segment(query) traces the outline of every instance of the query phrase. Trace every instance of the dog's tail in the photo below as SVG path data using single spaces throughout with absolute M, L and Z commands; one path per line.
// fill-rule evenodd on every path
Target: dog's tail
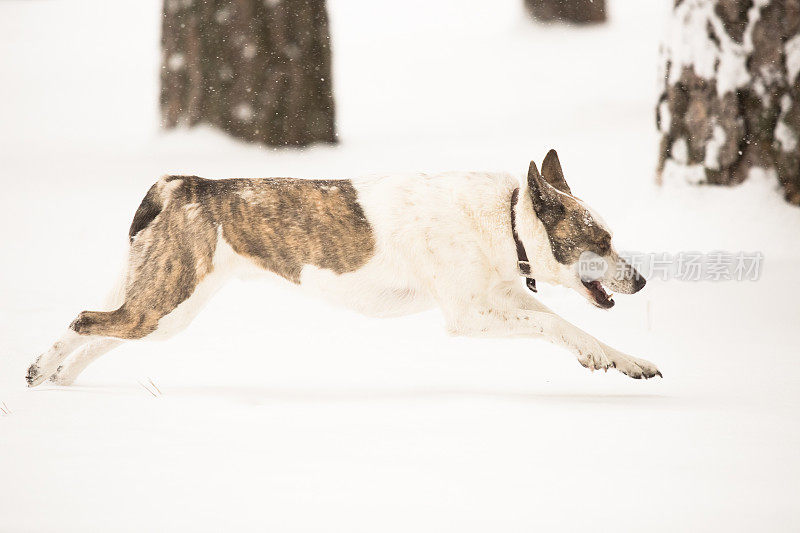
M 152 185 L 143 199 L 134 215 L 129 231 L 129 239 L 132 242 L 136 235 L 144 229 L 160 214 L 164 207 L 163 197 L 161 191 L 166 180 L 167 176 L 165 176 Z

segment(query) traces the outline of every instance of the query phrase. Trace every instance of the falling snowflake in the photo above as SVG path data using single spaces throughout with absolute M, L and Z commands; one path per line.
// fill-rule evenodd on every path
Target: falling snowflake
M 257 51 L 257 47 L 253 44 L 248 42 L 244 46 L 242 50 L 242 54 L 244 58 L 249 60 L 253 59 L 256 55 Z
M 234 113 L 237 119 L 243 122 L 250 122 L 253 118 L 253 112 L 252 108 L 249 104 L 245 103 L 241 103 L 235 108 Z
M 170 55 L 167 61 L 167 66 L 169 70 L 173 71 L 177 71 L 182 69 L 185 65 L 185 58 L 183 54 L 179 53 L 174 54 Z

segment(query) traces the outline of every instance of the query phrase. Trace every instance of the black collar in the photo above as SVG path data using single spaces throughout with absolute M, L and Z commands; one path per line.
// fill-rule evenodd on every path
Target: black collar
M 524 246 L 518 235 L 516 228 L 516 206 L 519 195 L 519 188 L 516 188 L 513 192 L 511 199 L 511 224 L 512 232 L 516 247 L 518 260 L 517 263 L 520 274 L 526 278 L 526 286 L 533 292 L 537 292 L 535 279 L 531 275 L 531 269 L 527 254 Z

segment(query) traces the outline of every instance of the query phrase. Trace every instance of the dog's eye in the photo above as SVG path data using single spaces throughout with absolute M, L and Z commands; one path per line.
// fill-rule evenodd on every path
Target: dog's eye
M 595 244 L 596 250 L 594 250 L 597 254 L 601 256 L 605 256 L 611 249 L 611 240 L 610 236 L 606 234 L 599 239 Z

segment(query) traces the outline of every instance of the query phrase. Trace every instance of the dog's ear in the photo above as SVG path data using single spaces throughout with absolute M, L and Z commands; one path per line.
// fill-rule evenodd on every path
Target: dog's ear
M 542 175 L 547 182 L 560 191 L 571 195 L 571 191 L 566 182 L 557 153 L 553 148 L 547 154 L 543 162 L 542 169 Z
M 532 196 L 537 199 L 543 202 L 550 202 L 556 199 L 558 193 L 553 188 L 543 177 L 534 161 L 531 161 L 529 167 L 527 178 L 528 185 Z
M 531 160 L 529 167 L 527 178 L 528 184 L 532 192 L 533 191 L 540 188 L 543 180 L 541 175 L 535 162 Z
M 553 223 L 563 215 L 564 207 L 558 192 L 543 178 L 538 169 L 535 162 L 531 161 L 527 178 L 530 194 L 534 209 L 538 217 L 546 224 Z

